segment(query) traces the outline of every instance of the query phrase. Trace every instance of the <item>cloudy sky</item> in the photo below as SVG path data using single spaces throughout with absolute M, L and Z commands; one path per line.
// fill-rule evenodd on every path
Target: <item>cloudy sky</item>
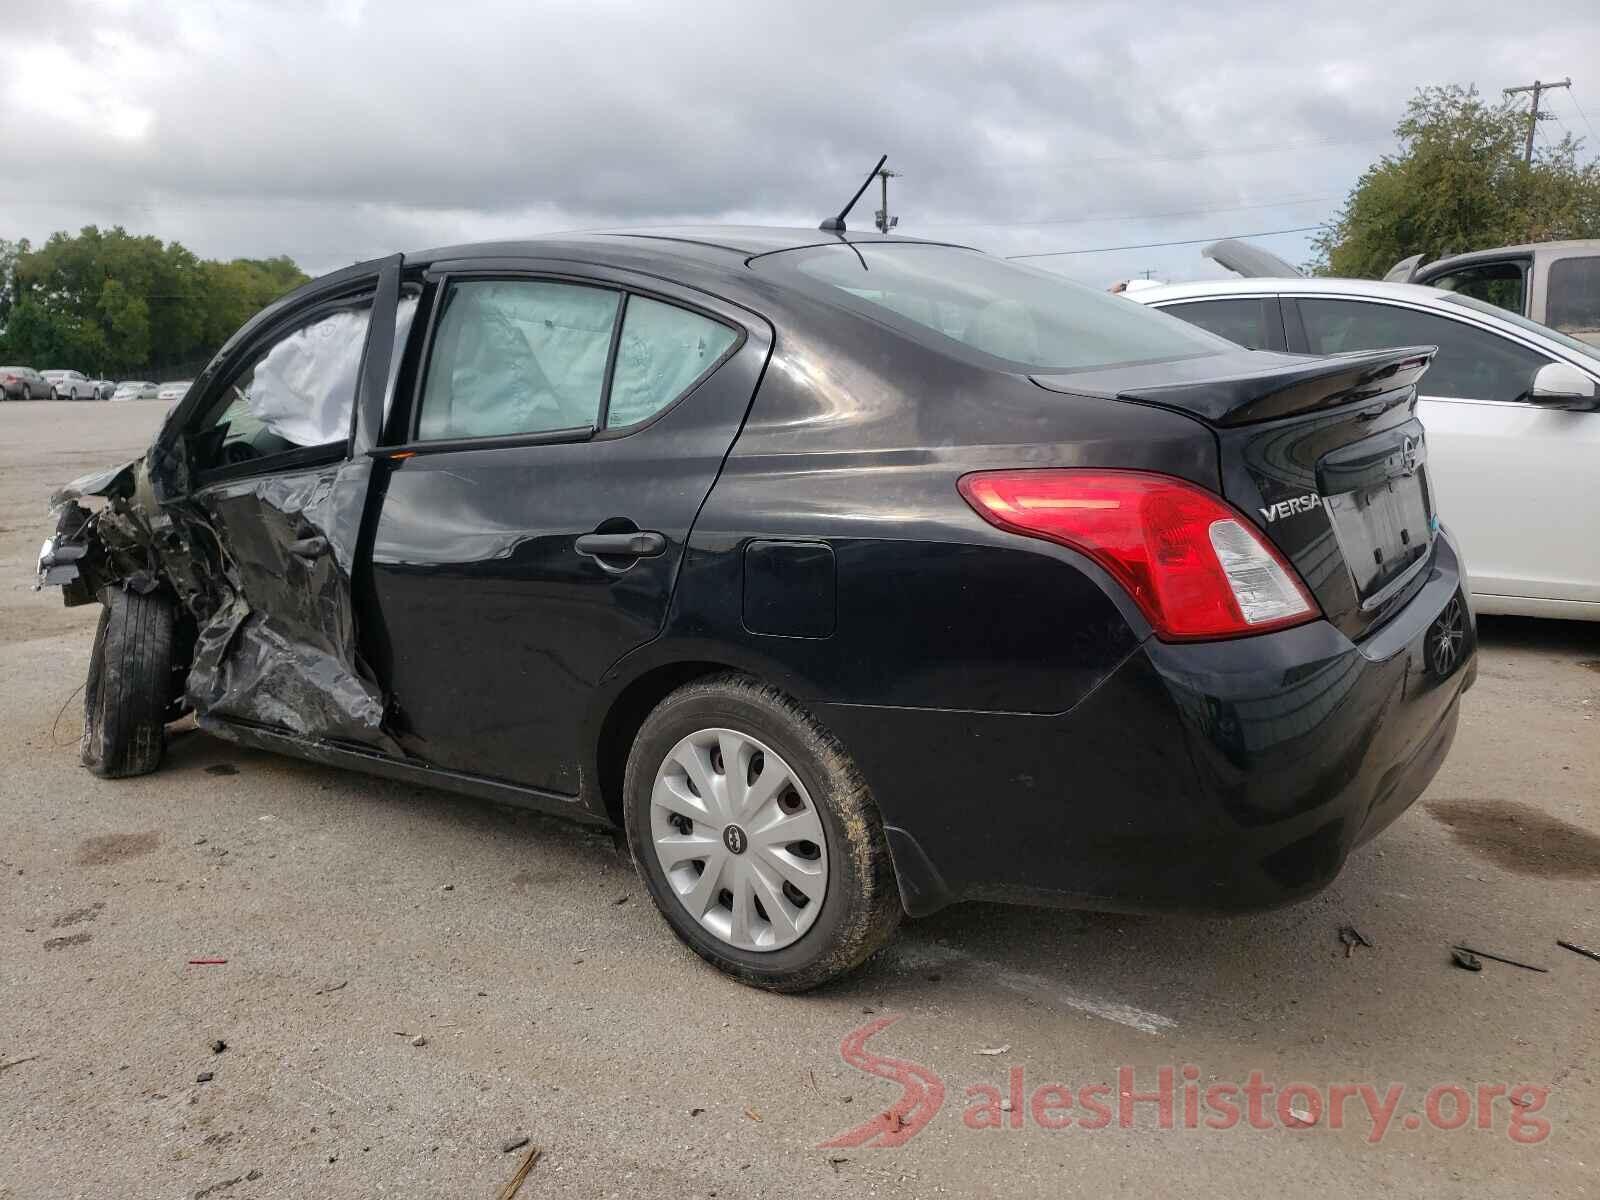
M 1553 92 L 1542 133 L 1587 135 L 1600 119 L 1600 19 L 1595 0 L 1390 0 L 1313 4 L 1152 0 L 1094 5 L 811 0 L 788 5 L 710 0 L 485 3 L 481 0 L 173 0 L 0 0 L 6 51 L 0 82 L 0 238 L 33 237 L 94 222 L 179 240 L 207 257 L 290 255 L 312 273 L 397 249 L 578 228 L 729 221 L 812 225 L 842 204 L 880 153 L 889 152 L 900 232 L 965 242 L 1003 253 L 1089 249 L 1291 229 L 1327 220 L 1364 167 L 1393 144 L 1390 133 L 1413 89 L 1426 83 L 1473 82 L 1487 93 L 1534 79 L 1573 76 L 1572 93 Z M 1092 284 L 1146 272 L 1174 280 L 1218 273 L 1189 245 L 1070 254 L 1035 261 Z M 1261 244 L 1298 263 L 1309 255 L 1306 233 L 1264 237 Z M 875 204 L 864 198 L 851 224 L 867 227 Z

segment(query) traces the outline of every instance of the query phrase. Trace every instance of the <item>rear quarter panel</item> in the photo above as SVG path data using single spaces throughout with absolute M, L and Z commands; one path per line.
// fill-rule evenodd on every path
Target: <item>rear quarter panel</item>
M 1190 418 L 1137 405 L 1047 391 L 1024 378 L 956 363 L 856 317 L 825 326 L 780 329 L 777 347 L 751 411 L 691 535 L 666 636 L 656 653 L 680 653 L 679 641 L 735 648 L 799 698 L 830 703 L 1013 712 L 1064 712 L 1108 674 L 1150 631 L 1134 605 L 1099 568 L 1069 549 L 996 530 L 966 506 L 955 487 L 961 474 L 987 468 L 1116 466 L 1161 471 L 1218 488 L 1215 442 L 1208 429 Z M 751 632 L 744 617 L 745 548 L 755 539 L 806 541 L 831 546 L 835 565 L 836 616 L 827 637 L 792 637 Z

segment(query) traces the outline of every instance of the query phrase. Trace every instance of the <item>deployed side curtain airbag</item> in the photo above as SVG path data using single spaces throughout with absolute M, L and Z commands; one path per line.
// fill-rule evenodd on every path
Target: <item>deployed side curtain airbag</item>
M 352 408 L 370 312 L 367 308 L 338 311 L 279 340 L 256 366 L 247 398 L 249 412 L 266 426 L 269 432 L 299 446 L 316 446 L 345 439 L 349 433 Z
M 611 391 L 607 424 L 613 428 L 630 425 L 654 415 L 690 387 L 736 341 L 735 331 L 694 312 L 635 295 L 628 302 Z
M 616 291 L 545 281 L 466 281 L 451 287 L 432 354 L 419 424 L 419 436 L 424 439 L 492 436 L 589 426 L 596 422 L 619 299 Z
M 270 433 L 296 446 L 318 446 L 343 440 L 348 435 L 356 387 L 371 309 L 364 307 L 335 312 L 279 340 L 255 366 L 246 398 L 247 411 Z M 396 311 L 395 352 L 391 357 L 385 397 L 386 415 L 404 346 L 419 301 L 414 295 L 401 298 Z

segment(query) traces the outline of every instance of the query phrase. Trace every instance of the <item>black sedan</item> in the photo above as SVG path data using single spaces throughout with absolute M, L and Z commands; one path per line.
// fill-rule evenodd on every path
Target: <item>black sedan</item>
M 899 919 L 969 897 L 1133 910 L 1249 910 L 1310 894 L 1417 797 L 1445 757 L 1475 665 L 1475 634 L 1456 545 L 1434 512 L 1415 391 L 1431 347 L 1321 358 L 1245 352 L 1184 322 L 966 248 L 838 232 L 729 228 L 616 233 L 443 249 L 361 264 L 313 282 L 262 312 L 232 338 L 175 408 L 145 458 L 65 487 L 40 572 L 69 602 L 104 605 L 86 692 L 84 764 L 109 777 L 157 767 L 166 723 L 192 710 L 202 729 L 235 742 L 625 828 L 639 872 L 671 928 L 701 956 L 750 984 L 799 991 L 849 970 L 886 942 Z

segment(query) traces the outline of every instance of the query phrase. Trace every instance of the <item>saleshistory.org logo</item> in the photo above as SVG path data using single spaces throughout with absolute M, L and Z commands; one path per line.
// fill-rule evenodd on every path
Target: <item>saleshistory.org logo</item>
M 1377 1144 L 1396 1129 L 1474 1130 L 1504 1133 L 1514 1144 L 1535 1145 L 1547 1140 L 1552 1124 L 1541 1115 L 1551 1089 L 1535 1084 L 1436 1084 L 1425 1092 L 1420 1112 L 1402 1108 L 1408 1089 L 1406 1084 L 1341 1083 L 1271 1082 L 1257 1069 L 1242 1083 L 1212 1081 L 1202 1086 L 1199 1066 L 1184 1064 L 1140 1069 L 1125 1065 L 1116 1070 L 1116 1084 L 1050 1082 L 1030 1087 L 1024 1066 L 1010 1066 L 1003 1086 L 981 1081 L 966 1087 L 962 1125 L 970 1131 L 1019 1130 L 1030 1124 L 1044 1130 L 1097 1130 L 1151 1125 L 1162 1130 L 1286 1129 L 1300 1132 L 1366 1127 L 1368 1144 Z M 902 1093 L 894 1103 L 865 1122 L 820 1144 L 822 1148 L 902 1147 L 932 1122 L 944 1104 L 947 1086 L 933 1070 L 919 1063 L 870 1051 L 866 1042 L 900 1019 L 889 1015 L 854 1030 L 839 1045 L 842 1059 L 857 1070 L 901 1085 Z

